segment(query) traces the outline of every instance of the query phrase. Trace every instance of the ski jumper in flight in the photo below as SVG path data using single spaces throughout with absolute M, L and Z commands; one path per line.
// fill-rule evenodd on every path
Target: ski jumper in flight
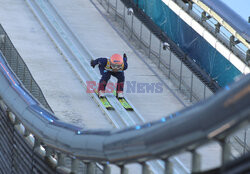
M 127 61 L 127 57 L 125 53 L 123 56 L 122 58 L 122 56 L 118 54 L 115 54 L 110 57 L 112 58 L 98 58 L 94 60 L 91 60 L 91 65 L 93 68 L 98 64 L 99 69 L 102 76 L 99 83 L 98 90 L 98 95 L 101 99 L 101 97 L 105 97 L 105 89 L 108 82 L 111 76 L 113 76 L 117 78 L 116 95 L 117 98 L 122 98 L 124 97 L 123 92 L 125 78 L 124 74 L 124 70 L 126 70 L 128 66 Z

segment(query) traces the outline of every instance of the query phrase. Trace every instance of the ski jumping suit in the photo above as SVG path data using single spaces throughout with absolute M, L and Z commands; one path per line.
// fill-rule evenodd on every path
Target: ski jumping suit
M 124 70 L 126 70 L 128 66 L 127 61 L 127 57 L 123 57 L 123 62 L 122 69 L 117 72 L 112 71 L 112 69 L 110 65 L 110 60 L 107 58 L 99 58 L 93 61 L 93 64 L 94 66 L 98 64 L 99 66 L 100 73 L 102 76 L 100 80 L 98 88 L 98 92 L 101 91 L 105 91 L 106 86 L 109 79 L 110 79 L 111 75 L 117 78 L 118 79 L 116 91 L 118 92 L 116 93 L 122 93 L 123 91 L 125 78 L 124 74 Z

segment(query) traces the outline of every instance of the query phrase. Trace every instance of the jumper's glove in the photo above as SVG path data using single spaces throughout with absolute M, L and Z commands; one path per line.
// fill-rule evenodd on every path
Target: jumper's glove
M 90 65 L 94 68 L 95 67 L 94 60 L 91 60 Z
M 123 56 L 123 58 L 127 58 L 126 53 L 124 53 Z

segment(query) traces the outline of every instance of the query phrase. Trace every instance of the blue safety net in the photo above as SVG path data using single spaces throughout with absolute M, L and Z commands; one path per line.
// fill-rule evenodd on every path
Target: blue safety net
M 161 0 L 134 0 L 134 3 L 138 4 L 138 7 L 142 9 L 169 37 L 171 39 L 190 57 L 205 71 L 206 71 L 211 78 L 218 82 L 221 87 L 223 87 L 232 82 L 233 82 L 235 77 L 242 73 L 214 48 L 202 37 L 187 24 L 177 15 Z

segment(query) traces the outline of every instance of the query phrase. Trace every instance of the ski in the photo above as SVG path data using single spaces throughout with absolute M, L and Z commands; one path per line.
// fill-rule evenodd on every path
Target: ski
M 122 99 L 118 99 L 118 100 L 125 109 L 129 111 L 133 111 L 133 109 L 130 105 L 126 100 L 125 98 L 120 98 Z M 116 97 L 116 91 L 115 91 L 113 93 Z
M 99 98 L 101 102 L 107 110 L 114 110 L 113 106 L 110 104 L 106 97 L 101 97 L 103 98 Z M 98 96 L 98 92 L 95 90 L 96 95 Z
M 126 100 L 127 99 L 121 98 L 123 99 L 118 99 L 118 100 L 126 110 L 133 111 L 133 109 Z
M 106 97 L 101 97 L 103 98 L 99 98 L 101 102 L 105 107 L 106 109 L 110 110 L 114 110 L 113 106 L 110 104 Z M 120 98 L 122 99 L 118 99 L 118 100 L 125 109 L 129 111 L 133 111 L 133 109 L 130 105 L 126 100 L 125 98 Z M 116 96 L 116 92 L 115 90 L 113 94 Z M 96 95 L 98 95 L 98 93 L 99 92 L 95 91 Z

